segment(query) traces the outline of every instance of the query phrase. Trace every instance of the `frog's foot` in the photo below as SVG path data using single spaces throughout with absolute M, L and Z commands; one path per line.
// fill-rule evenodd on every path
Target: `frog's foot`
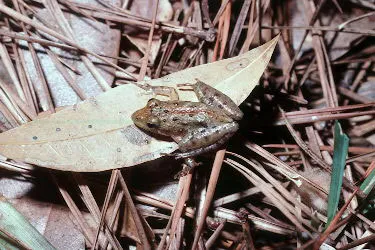
M 175 85 L 177 86 L 179 90 L 184 91 L 195 91 L 195 86 L 197 83 L 201 83 L 205 84 L 197 78 L 195 78 L 196 83 L 185 83 Z M 183 87 L 190 87 L 188 88 L 181 88 Z
M 179 83 L 181 84 L 176 84 L 177 87 L 191 87 L 195 85 L 192 83 Z
M 146 91 L 140 94 L 143 95 L 149 95 L 153 97 L 155 97 L 157 95 L 153 89 L 154 87 L 146 83 L 144 84 L 140 84 L 135 82 L 134 84 L 133 82 L 133 84 L 142 89 Z
M 161 156 L 170 157 L 174 157 L 176 159 L 181 159 L 186 158 L 189 156 L 185 157 L 181 157 L 179 156 L 183 153 L 160 153 Z
M 172 157 L 176 155 L 176 153 L 160 153 L 161 157 L 162 156 Z
M 191 169 L 187 168 L 188 167 L 183 167 L 183 169 L 176 174 L 174 175 L 174 179 L 176 179 L 176 180 L 189 174 L 189 173 Z
M 194 168 L 202 164 L 203 163 L 197 162 L 192 158 L 190 157 L 185 159 L 183 165 L 182 163 L 183 169 L 177 173 L 174 177 L 176 179 L 183 177 L 190 173 L 192 170 Z

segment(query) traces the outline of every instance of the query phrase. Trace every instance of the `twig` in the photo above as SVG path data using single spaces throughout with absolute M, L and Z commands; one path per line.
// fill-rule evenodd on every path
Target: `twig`
M 338 29 L 341 31 L 343 30 L 345 26 L 353 22 L 355 22 L 364 18 L 369 17 L 373 15 L 375 15 L 375 12 L 369 12 L 371 13 L 367 13 L 350 19 L 338 25 Z
M 207 250 L 209 250 L 213 245 L 220 235 L 220 234 L 222 231 L 225 225 L 226 221 L 222 221 L 224 222 L 221 222 L 209 239 L 206 241 L 205 246 Z
M 129 205 L 134 222 L 143 247 L 146 249 L 151 249 L 151 245 L 148 239 L 144 228 L 138 213 L 134 204 L 132 198 L 128 189 L 125 181 L 120 171 L 118 170 L 114 170 L 118 172 L 120 183 L 124 192 L 125 198 Z
M 103 226 L 105 219 L 105 218 L 111 197 L 112 196 L 116 185 L 118 180 L 118 176 L 116 171 L 114 170 L 113 169 L 110 180 L 106 194 L 102 210 L 100 216 L 100 222 L 97 228 L 93 245 L 92 244 L 91 250 L 95 250 L 96 249 L 100 231 Z M 119 247 L 117 246 L 112 246 L 117 248 Z
M 314 30 L 319 31 L 338 32 L 348 33 L 359 34 L 369 36 L 375 36 L 375 32 L 371 30 L 367 30 L 352 28 L 345 28 L 341 29 L 337 27 L 331 27 L 319 26 L 320 27 L 313 26 L 271 26 L 263 25 L 262 28 L 265 29 L 274 29 L 291 30 L 295 30 L 293 29 L 300 30 Z M 246 28 L 246 27 L 247 26 L 243 27 Z
M 228 49 L 229 51 L 229 56 L 233 56 L 235 47 L 236 47 L 238 41 L 243 28 L 244 23 L 249 9 L 251 4 L 252 0 L 245 0 L 243 4 L 239 15 L 237 19 L 235 27 L 232 33 L 231 39 L 230 40 Z
M 83 52 L 91 55 L 103 61 L 113 67 L 121 71 L 126 74 L 128 74 L 125 70 L 108 60 L 80 46 L 73 41 L 51 29 L 46 27 L 27 17 L 22 15 L 21 14 L 2 4 L 0 4 L 0 12 L 2 12 L 20 21 L 28 24 L 39 30 L 44 32 L 70 45 L 75 47 L 79 50 Z M 129 76 L 133 78 L 130 74 Z
M 219 150 L 216 154 L 211 173 L 207 190 L 206 199 L 204 203 L 204 205 L 203 210 L 201 214 L 201 218 L 199 218 L 199 223 L 194 235 L 194 240 L 192 246 L 192 250 L 195 250 L 196 248 L 204 226 L 206 217 L 208 213 L 209 208 L 211 204 L 220 172 L 222 164 L 224 159 L 225 153 L 225 149 L 221 150 Z
M 140 81 L 144 79 L 146 72 L 152 44 L 153 35 L 154 33 L 156 20 L 158 7 L 159 3 L 159 0 L 155 0 L 157 1 L 153 3 L 156 5 L 154 6 L 153 15 L 150 32 L 149 33 L 146 51 L 143 59 L 140 71 L 138 78 L 138 81 Z

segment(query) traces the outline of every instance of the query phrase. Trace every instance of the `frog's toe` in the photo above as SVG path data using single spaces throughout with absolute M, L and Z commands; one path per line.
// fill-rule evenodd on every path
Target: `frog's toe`
M 178 84 L 176 85 L 180 91 L 194 91 L 194 84 L 190 83 L 180 83 L 182 84 Z
M 175 85 L 178 87 L 190 87 L 194 85 L 195 84 L 189 83 L 182 83 Z
M 176 156 L 176 153 L 160 153 L 161 156 L 167 156 L 172 157 Z
M 183 169 L 177 173 L 174 177 L 176 179 L 178 179 L 187 175 L 196 167 L 202 164 L 201 162 L 197 162 L 192 158 L 186 158 L 183 164 L 182 163 Z
M 186 168 L 183 169 L 176 174 L 174 175 L 174 179 L 178 179 L 185 176 L 189 174 L 190 170 L 191 169 L 184 169 Z

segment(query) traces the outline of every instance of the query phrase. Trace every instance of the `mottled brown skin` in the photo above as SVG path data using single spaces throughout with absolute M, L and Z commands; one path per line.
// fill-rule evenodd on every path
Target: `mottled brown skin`
M 238 130 L 238 125 L 236 121 L 241 119 L 243 114 L 234 102 L 227 96 L 217 90 L 202 82 L 198 81 L 197 83 L 191 85 L 200 102 L 178 101 L 162 101 L 155 99 L 150 99 L 145 107 L 137 111 L 132 115 L 132 119 L 136 126 L 142 129 L 159 135 L 170 136 L 178 143 L 181 154 L 176 154 L 177 158 L 182 158 L 194 156 L 218 148 Z

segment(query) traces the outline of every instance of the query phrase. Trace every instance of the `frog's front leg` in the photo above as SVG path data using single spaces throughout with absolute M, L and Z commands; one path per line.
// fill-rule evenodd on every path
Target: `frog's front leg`
M 143 89 L 149 93 L 147 94 L 155 95 L 153 96 L 160 95 L 169 97 L 171 101 L 177 101 L 179 100 L 179 96 L 175 88 L 166 86 L 152 86 L 148 84 L 141 84 L 135 83 L 137 86 Z
M 238 123 L 234 122 L 217 125 L 211 125 L 207 127 L 195 129 L 189 132 L 178 142 L 179 148 L 182 153 L 175 154 L 176 159 L 182 158 L 191 157 L 205 153 L 217 149 L 223 145 L 238 129 Z

